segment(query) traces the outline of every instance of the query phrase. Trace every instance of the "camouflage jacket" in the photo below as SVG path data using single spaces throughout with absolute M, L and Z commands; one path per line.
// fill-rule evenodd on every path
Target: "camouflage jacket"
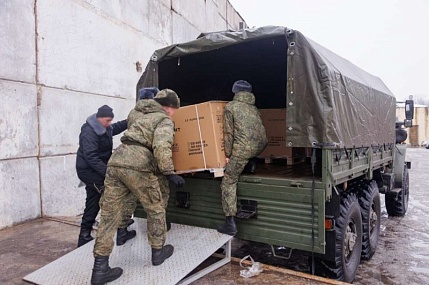
M 142 100 L 138 101 L 135 107 L 128 115 L 128 128 L 121 139 L 122 143 L 113 154 L 107 165 L 133 169 L 140 171 L 158 173 L 165 175 L 174 174 L 174 167 L 172 157 L 172 148 L 174 136 L 174 123 L 164 110 L 161 105 L 154 100 L 151 99 L 147 100 Z
M 226 105 L 224 113 L 224 147 L 226 157 L 236 156 L 242 158 L 249 159 L 258 155 L 264 150 L 267 144 L 266 130 L 262 123 L 259 110 L 255 106 L 255 98 L 253 94 L 249 92 L 238 92 L 234 97 L 232 102 L 230 102 Z

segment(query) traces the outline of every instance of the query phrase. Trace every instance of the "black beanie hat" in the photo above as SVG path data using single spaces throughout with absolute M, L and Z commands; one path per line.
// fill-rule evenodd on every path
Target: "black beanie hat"
M 251 84 L 246 81 L 242 80 L 238 80 L 233 84 L 232 91 L 234 94 L 243 91 L 248 92 L 252 92 L 252 88 Z
M 114 118 L 113 109 L 111 108 L 107 105 L 104 105 L 99 108 L 97 114 L 96 112 L 96 116 L 97 118 L 104 117 Z
M 156 87 L 144 87 L 146 88 L 141 88 L 139 91 L 139 100 L 146 99 L 153 99 L 159 91 L 160 90 Z
M 155 97 L 154 96 L 154 100 L 163 106 L 175 108 L 177 109 L 180 108 L 180 100 L 177 94 L 173 90 L 169 89 L 162 89 L 164 90 L 159 91 Z

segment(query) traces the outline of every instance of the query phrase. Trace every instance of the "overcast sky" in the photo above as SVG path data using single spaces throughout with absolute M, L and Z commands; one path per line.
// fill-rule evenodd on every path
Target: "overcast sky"
M 381 78 L 388 87 L 398 99 L 408 98 L 410 94 L 420 97 L 429 98 L 429 0 L 320 0 L 229 0 L 251 28 L 255 26 L 276 25 L 284 26 L 300 31 L 308 37 L 357 65 L 368 72 Z

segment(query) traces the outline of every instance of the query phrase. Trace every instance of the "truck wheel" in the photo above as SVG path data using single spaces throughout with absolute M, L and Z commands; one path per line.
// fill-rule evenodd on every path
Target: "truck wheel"
M 385 201 L 387 212 L 389 216 L 404 216 L 408 208 L 409 192 L 409 176 L 408 169 L 406 165 L 404 165 L 403 176 L 402 182 L 395 183 L 395 188 L 401 188 L 400 192 L 397 196 L 393 195 L 385 194 Z
M 336 242 L 335 249 L 335 262 L 317 259 L 315 269 L 317 273 L 327 277 L 348 282 L 352 282 L 354 280 L 358 266 L 360 262 L 362 247 L 362 219 L 361 212 L 358 200 L 356 194 L 350 194 L 343 198 L 340 205 L 340 215 L 335 221 Z
M 380 230 L 381 211 L 380 200 L 380 196 L 377 184 L 375 181 L 371 181 L 370 183 L 364 182 L 362 191 L 360 192 L 359 203 L 361 208 L 362 220 L 362 249 L 361 258 L 365 260 L 369 260 L 374 254 L 376 250 L 378 242 Z

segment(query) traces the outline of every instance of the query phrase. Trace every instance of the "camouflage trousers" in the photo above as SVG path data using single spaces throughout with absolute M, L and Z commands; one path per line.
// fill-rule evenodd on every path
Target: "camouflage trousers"
M 227 164 L 221 184 L 222 196 L 222 205 L 225 216 L 235 216 L 237 212 L 237 185 L 239 178 L 245 167 L 248 162 L 248 159 L 245 159 L 234 156 L 232 156 L 228 164 Z
M 123 209 L 123 217 L 120 223 L 118 228 L 125 228 L 128 226 L 128 222 L 131 218 L 135 211 L 137 206 L 137 199 L 134 194 L 131 194 L 126 197 L 124 202 Z M 102 195 L 99 202 L 100 206 L 100 209 L 102 209 L 102 205 L 104 200 L 104 195 Z
M 144 172 L 118 167 L 108 167 L 105 182 L 105 189 L 103 201 L 101 205 L 101 217 L 94 248 L 94 256 L 109 256 L 114 246 L 113 237 L 118 227 L 123 219 L 125 202 L 131 195 L 138 199 L 142 204 L 147 215 L 147 229 L 148 241 L 152 248 L 159 249 L 163 247 L 166 237 L 166 228 L 165 211 L 168 201 L 170 191 L 168 181 L 163 175 L 156 175 L 150 172 Z

